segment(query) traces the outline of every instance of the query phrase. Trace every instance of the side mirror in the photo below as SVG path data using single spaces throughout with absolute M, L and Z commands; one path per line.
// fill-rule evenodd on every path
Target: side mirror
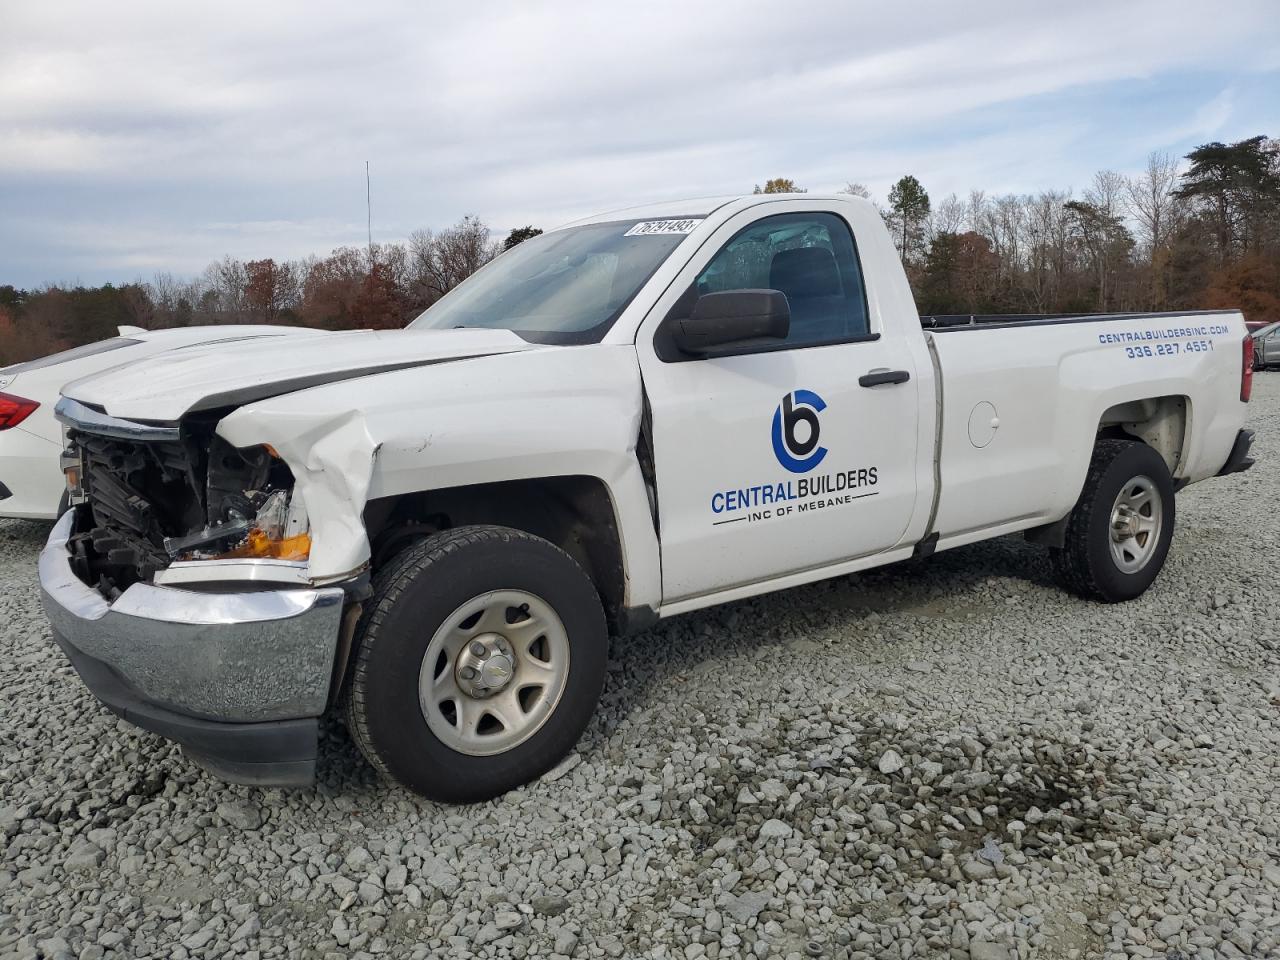
M 788 336 L 790 324 L 789 304 L 783 292 L 767 289 L 746 289 L 709 293 L 697 298 L 690 317 L 672 320 L 671 336 L 677 347 L 688 355 L 714 355 L 725 351 L 727 347 L 784 340 Z

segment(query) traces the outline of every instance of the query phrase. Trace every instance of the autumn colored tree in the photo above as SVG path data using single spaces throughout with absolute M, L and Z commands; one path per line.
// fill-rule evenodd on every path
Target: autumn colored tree
M 999 262 L 989 239 L 972 230 L 961 234 L 946 232 L 935 235 L 927 253 L 919 284 L 919 310 L 926 314 L 974 314 L 998 312 L 997 289 Z
M 0 367 L 30 358 L 24 354 L 31 344 L 30 340 L 22 335 L 14 309 L 0 298 Z M 0 288 L 1 294 L 4 288 Z
M 398 329 L 404 325 L 403 304 L 400 292 L 394 280 L 392 269 L 385 263 L 374 263 L 364 277 L 352 302 L 350 315 L 353 327 L 372 329 Z
M 756 185 L 753 191 L 754 194 L 775 194 L 798 193 L 804 193 L 808 191 L 797 186 L 794 180 L 787 178 L 774 178 L 766 181 L 763 187 Z
M 1209 309 L 1241 309 L 1250 321 L 1269 322 L 1280 320 L 1280 258 L 1269 258 L 1259 255 L 1252 255 L 1236 263 L 1230 264 L 1211 273 L 1208 284 L 1201 297 L 1200 306 Z
M 305 325 L 329 329 L 345 329 L 355 325 L 353 307 L 363 285 L 367 271 L 365 251 L 350 247 L 342 247 L 333 251 L 330 256 L 310 262 L 303 282 L 299 315 Z
M 244 300 L 255 320 L 265 323 L 274 323 L 279 321 L 283 310 L 292 305 L 297 291 L 297 283 L 293 272 L 288 264 L 278 263 L 273 259 L 250 261 L 244 264 L 245 279 Z
M 916 177 L 902 177 L 879 204 L 922 310 L 932 313 L 1041 313 L 1241 307 L 1249 320 L 1276 320 L 1280 293 L 1280 145 L 1263 135 L 1232 143 L 1201 144 L 1182 161 L 1156 153 L 1132 176 L 1102 170 L 1079 191 L 1049 189 L 1034 195 L 952 194 L 934 205 Z M 194 277 L 158 273 L 151 281 L 95 287 L 48 285 L 31 291 L 0 285 L 0 365 L 112 336 L 121 324 L 150 327 L 258 322 L 298 323 L 328 329 L 401 326 L 501 252 L 539 233 L 532 225 L 514 229 L 497 243 L 478 217 L 466 217 L 448 228 L 413 233 L 406 242 L 347 247 L 299 260 L 222 258 Z M 804 192 L 790 178 L 772 178 L 756 193 Z M 841 191 L 874 200 L 865 186 L 850 183 Z

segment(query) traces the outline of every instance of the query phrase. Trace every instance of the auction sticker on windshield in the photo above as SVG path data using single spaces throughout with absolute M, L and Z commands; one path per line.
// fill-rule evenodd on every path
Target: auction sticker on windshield
M 689 218 L 687 219 L 648 221 L 636 223 L 624 233 L 624 237 L 648 235 L 679 234 L 689 234 L 701 223 L 703 218 Z

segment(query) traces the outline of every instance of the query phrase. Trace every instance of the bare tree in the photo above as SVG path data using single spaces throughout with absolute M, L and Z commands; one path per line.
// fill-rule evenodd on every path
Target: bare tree
M 207 288 L 214 294 L 211 305 L 216 313 L 216 322 L 231 323 L 242 322 L 248 312 L 245 300 L 245 290 L 248 278 L 243 262 L 226 255 L 222 260 L 211 263 L 205 272 L 204 280 Z
M 1185 220 L 1187 204 L 1175 194 L 1179 173 L 1179 162 L 1167 153 L 1153 152 L 1148 156 L 1146 168 L 1139 176 L 1126 180 L 1125 209 L 1136 227 L 1140 254 L 1145 261 L 1149 278 L 1147 304 L 1155 308 L 1165 308 L 1169 302 L 1169 248 L 1173 238 Z
M 980 195 L 977 204 L 971 194 L 970 215 L 977 209 L 977 223 L 973 230 L 989 238 L 999 261 L 998 286 L 1006 294 L 1011 292 L 1015 285 L 1015 277 L 1022 262 L 1021 253 L 1024 232 L 1025 212 L 1022 198 L 1012 195 L 1002 196 L 989 201 L 984 195 Z
M 498 245 L 491 240 L 489 228 L 473 214 L 437 234 L 435 243 L 437 271 L 442 293 L 449 291 L 494 258 L 498 251 Z
M 940 201 L 932 213 L 929 228 L 930 235 L 935 236 L 941 233 L 959 233 L 963 231 L 967 218 L 967 205 L 953 193 Z
M 435 234 L 429 229 L 419 229 L 410 234 L 407 255 L 407 284 L 409 299 L 414 307 L 420 309 L 429 306 L 444 293 L 439 289 L 435 272 Z
M 988 201 L 984 190 L 971 190 L 966 206 L 966 218 L 968 230 L 981 233 L 985 225 L 985 215 Z
M 416 231 L 410 236 L 409 247 L 404 256 L 404 268 L 413 301 L 418 306 L 428 306 L 487 263 L 501 250 L 501 244 L 490 239 L 490 229 L 475 216 L 467 216 L 457 223 L 437 233 L 427 230 Z
M 1065 204 L 1070 198 L 1069 193 L 1049 191 L 1027 200 L 1027 255 L 1023 285 L 1026 307 L 1036 312 L 1047 312 L 1062 300 L 1062 291 L 1067 281 L 1069 264 L 1068 249 L 1070 231 L 1065 211 Z
M 841 194 L 851 195 L 870 200 L 871 198 L 871 192 L 866 186 L 859 182 L 850 181 L 842 188 L 837 192 Z
M 1123 212 L 1123 205 L 1127 189 L 1127 180 L 1123 175 L 1111 170 L 1101 170 L 1096 173 L 1091 184 L 1084 192 L 1084 200 L 1107 217 L 1120 216 Z
M 1146 251 L 1153 254 L 1167 245 L 1181 218 L 1181 201 L 1173 194 L 1179 175 L 1179 162 L 1167 153 L 1153 152 L 1148 156 L 1146 169 L 1139 176 L 1127 179 L 1125 185 L 1125 210 L 1136 223 L 1138 237 Z

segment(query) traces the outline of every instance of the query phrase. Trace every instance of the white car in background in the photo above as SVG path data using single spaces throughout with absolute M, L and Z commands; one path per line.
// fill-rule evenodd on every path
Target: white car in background
M 64 384 L 155 354 L 183 347 L 282 335 L 321 334 L 325 331 L 266 325 L 193 326 L 189 327 L 151 331 L 135 327 L 119 327 L 120 336 L 74 348 L 45 357 L 0 368 L 0 518 L 55 519 L 59 513 L 66 484 L 59 461 L 63 448 L 62 425 L 54 418 L 54 407 Z

